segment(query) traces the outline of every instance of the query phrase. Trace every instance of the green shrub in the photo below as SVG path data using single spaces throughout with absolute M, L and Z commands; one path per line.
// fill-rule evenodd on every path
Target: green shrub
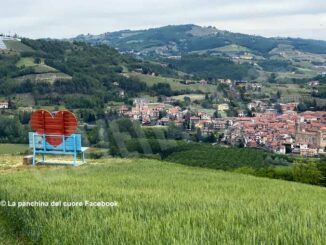
M 296 160 L 293 165 L 293 175 L 294 181 L 310 184 L 318 185 L 321 184 L 324 179 L 322 172 L 318 169 L 316 161 L 310 160 L 306 162 L 302 160 Z

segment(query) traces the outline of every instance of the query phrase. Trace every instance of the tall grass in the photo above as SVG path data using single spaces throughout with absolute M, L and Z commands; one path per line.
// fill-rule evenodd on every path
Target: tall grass
M 28 149 L 28 145 L 20 144 L 0 144 L 0 155 L 3 154 L 18 154 L 26 152 Z
M 200 168 L 196 168 L 150 160 L 124 160 L 112 159 L 99 161 L 79 168 L 33 168 L 13 173 L 0 174 L 0 200 L 20 201 L 24 200 L 31 201 L 37 200 L 44 201 L 117 201 L 120 206 L 113 208 L 93 208 L 89 207 L 71 208 L 2 208 L 7 220 L 18 233 L 23 235 L 36 244 L 239 244 L 324 244 L 326 239 L 326 189 L 302 184 L 259 178 L 238 174 Z
M 18 239 L 15 238 L 13 232 L 8 225 L 7 221 L 4 218 L 2 213 L 0 211 L 0 244 L 3 245 L 21 244 Z

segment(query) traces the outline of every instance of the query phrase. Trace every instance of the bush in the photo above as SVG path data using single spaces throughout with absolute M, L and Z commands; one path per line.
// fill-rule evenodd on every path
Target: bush
M 274 170 L 274 178 L 277 179 L 281 179 L 289 181 L 293 181 L 294 180 L 293 177 L 293 171 L 291 167 L 285 166 L 287 167 L 283 166 L 285 167 L 281 166 L 283 167 L 275 167 Z
M 29 125 L 25 126 L 20 123 L 19 119 L 15 117 L 13 118 L 10 117 L 0 116 L 0 142 L 3 143 L 22 143 L 26 144 L 28 141 L 27 136 L 28 138 Z
M 294 162 L 293 167 L 293 177 L 294 181 L 300 182 L 308 184 L 318 185 L 321 184 L 324 179 L 324 176 L 323 176 L 321 171 L 317 168 L 317 163 L 311 160 L 310 160 L 306 162 L 302 160 L 298 160 Z

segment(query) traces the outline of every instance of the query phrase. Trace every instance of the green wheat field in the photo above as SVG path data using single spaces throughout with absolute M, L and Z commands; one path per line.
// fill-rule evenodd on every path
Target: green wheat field
M 267 179 L 220 171 L 191 167 L 153 160 L 131 159 L 106 159 L 93 161 L 81 167 L 74 168 L 60 167 L 21 167 L 0 172 L 0 200 L 15 201 L 117 201 L 118 207 L 50 207 L 46 208 L 32 207 L 25 208 L 9 207 L 0 207 L 0 240 L 4 244 L 326 244 L 326 189 L 324 188 L 289 182 Z

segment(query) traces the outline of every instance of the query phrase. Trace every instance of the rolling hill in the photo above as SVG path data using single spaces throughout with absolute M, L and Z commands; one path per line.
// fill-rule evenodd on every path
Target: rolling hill
M 134 51 L 146 55 L 154 52 L 155 53 L 165 55 L 180 55 L 185 53 L 202 51 L 219 52 L 251 52 L 258 55 L 266 56 L 273 50 L 281 46 L 288 45 L 299 51 L 317 54 L 326 54 L 326 41 L 311 40 L 295 38 L 268 38 L 219 30 L 214 27 L 204 27 L 190 24 L 184 25 L 167 26 L 159 28 L 155 28 L 146 30 L 126 30 L 98 35 L 82 35 L 78 36 L 73 40 L 84 41 L 95 44 L 107 44 L 117 48 L 122 51 Z
M 168 26 L 144 30 L 127 30 L 97 35 L 80 35 L 72 40 L 87 42 L 93 44 L 106 44 L 116 48 L 123 52 L 130 53 L 146 59 L 163 59 L 165 62 L 174 64 L 175 68 L 189 73 L 188 65 L 188 61 L 191 60 L 197 63 L 204 59 L 209 55 L 212 63 L 223 64 L 223 68 L 218 66 L 214 68 L 220 73 L 226 70 L 226 74 L 219 75 L 227 76 L 234 79 L 256 79 L 261 80 L 272 72 L 280 74 L 279 78 L 284 81 L 288 81 L 293 78 L 310 78 L 326 71 L 326 41 L 311 40 L 296 38 L 267 38 L 259 36 L 249 35 L 218 30 L 214 27 L 203 27 L 195 25 L 181 25 L 177 26 Z M 237 71 L 243 69 L 249 70 L 250 67 L 251 71 L 249 74 L 241 71 L 240 75 L 232 77 L 232 73 L 229 69 Z M 203 63 L 203 68 L 200 73 L 192 72 L 196 75 L 203 76 L 203 72 L 208 72 Z M 243 64 L 250 64 L 249 68 L 241 65 Z M 210 74 L 206 74 L 205 78 L 213 76 Z M 289 79 L 283 79 L 285 77 Z
M 163 67 L 159 64 L 140 61 L 128 55 L 121 54 L 114 49 L 105 45 L 96 47 L 83 43 L 71 42 L 56 40 L 33 40 L 23 38 L 21 41 L 17 40 L 11 42 L 10 49 L 6 44 L 6 49 L 0 49 L 0 97 L 14 97 L 13 101 L 18 107 L 32 106 L 36 104 L 48 106 L 67 104 L 82 108 L 93 108 L 99 105 L 103 107 L 104 103 L 110 100 L 123 100 L 119 96 L 119 91 L 123 90 L 127 97 L 135 96 L 140 92 L 145 92 L 150 89 L 142 82 L 137 78 L 132 77 L 128 78 L 124 73 L 138 69 L 145 69 L 150 73 L 154 72 L 174 75 L 176 71 Z M 29 98 L 27 103 L 20 103 L 22 95 Z

